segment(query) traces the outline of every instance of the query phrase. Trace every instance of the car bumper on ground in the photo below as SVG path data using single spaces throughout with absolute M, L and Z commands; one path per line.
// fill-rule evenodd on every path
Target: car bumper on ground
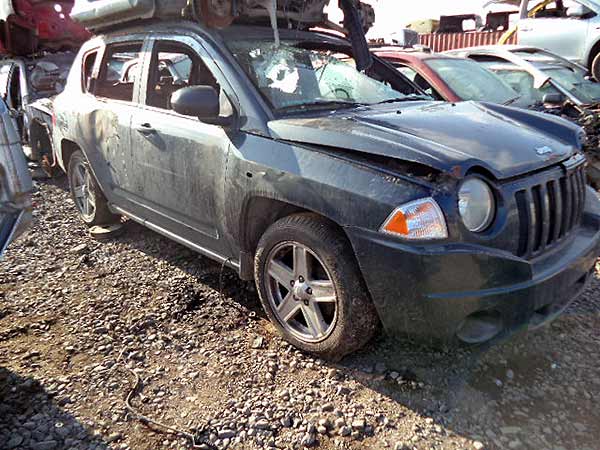
M 586 210 L 583 222 L 578 229 L 549 253 L 532 261 L 527 261 L 506 252 L 461 244 L 417 248 L 374 232 L 351 228 L 346 230 L 355 249 L 358 261 L 384 327 L 390 335 L 411 337 L 436 343 L 450 343 L 458 341 L 471 344 L 478 344 L 500 339 L 520 330 L 539 327 L 559 316 L 583 290 L 593 274 L 596 260 L 600 252 L 600 215 Z

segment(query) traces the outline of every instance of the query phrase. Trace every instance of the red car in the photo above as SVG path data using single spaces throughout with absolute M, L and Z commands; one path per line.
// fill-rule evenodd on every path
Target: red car
M 473 60 L 416 50 L 392 48 L 378 48 L 373 50 L 376 55 L 386 60 L 399 69 L 402 73 L 435 98 L 451 102 L 470 101 L 481 101 L 525 107 L 530 105 L 520 104 L 519 94 L 495 74 L 487 70 Z

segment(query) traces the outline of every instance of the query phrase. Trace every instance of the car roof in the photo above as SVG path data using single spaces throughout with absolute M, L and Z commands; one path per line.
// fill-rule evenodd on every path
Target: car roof
M 387 59 L 400 59 L 413 62 L 437 59 L 463 59 L 455 56 L 429 52 L 415 49 L 405 49 L 376 48 L 372 48 L 371 51 L 380 57 Z
M 196 22 L 185 20 L 163 21 L 155 21 L 151 20 L 125 27 L 121 26 L 105 30 L 98 34 L 98 38 L 103 39 L 134 34 L 171 33 L 196 33 L 211 37 L 215 40 L 224 43 L 228 41 L 249 40 L 274 40 L 274 32 L 272 28 L 263 26 L 234 25 L 221 29 L 207 28 Z M 319 31 L 305 31 L 281 28 L 279 33 L 281 40 L 300 40 L 325 43 L 340 46 L 350 46 L 349 41 L 334 35 Z

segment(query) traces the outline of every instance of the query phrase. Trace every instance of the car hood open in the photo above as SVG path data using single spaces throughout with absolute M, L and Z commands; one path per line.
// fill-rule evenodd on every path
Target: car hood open
M 552 165 L 570 158 L 580 147 L 580 128 L 564 120 L 532 112 L 488 104 L 465 102 L 457 104 L 443 103 L 418 102 L 404 105 L 399 108 L 360 109 L 351 112 L 343 111 L 323 117 L 277 119 L 270 122 L 269 127 L 274 138 L 287 141 L 356 151 L 421 164 L 461 178 L 473 167 L 480 167 L 489 171 L 499 180 L 514 177 Z

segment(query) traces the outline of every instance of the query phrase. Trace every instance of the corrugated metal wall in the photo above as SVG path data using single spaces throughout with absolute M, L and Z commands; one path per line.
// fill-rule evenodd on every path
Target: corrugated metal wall
M 478 32 L 456 33 L 424 34 L 420 36 L 420 44 L 429 47 L 434 51 L 437 52 L 475 46 L 486 45 L 495 45 L 503 35 L 504 31 L 496 31 L 494 32 Z M 507 44 L 517 44 L 517 36 L 515 32 Z

